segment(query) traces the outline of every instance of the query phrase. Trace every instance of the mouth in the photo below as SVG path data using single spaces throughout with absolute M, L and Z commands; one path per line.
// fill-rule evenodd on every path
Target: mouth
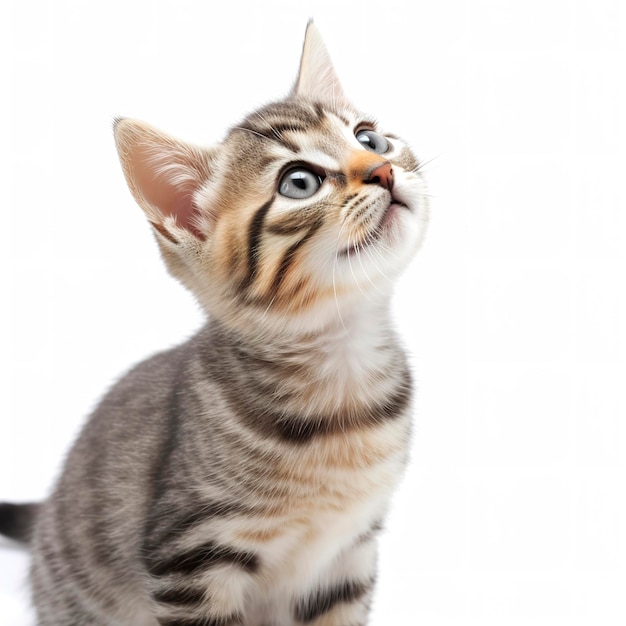
M 349 257 L 358 254 L 367 248 L 379 242 L 388 230 L 399 212 L 403 209 L 408 210 L 408 206 L 400 202 L 393 197 L 388 206 L 379 219 L 375 227 L 368 232 L 357 242 L 348 246 L 339 252 L 339 257 Z

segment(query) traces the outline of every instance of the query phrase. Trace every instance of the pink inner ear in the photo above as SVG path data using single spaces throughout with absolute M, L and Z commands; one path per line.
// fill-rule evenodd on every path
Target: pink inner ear
M 172 206 L 169 215 L 174 215 L 176 219 L 177 224 L 190 231 L 196 237 L 202 240 L 205 240 L 205 235 L 199 230 L 197 217 L 199 212 L 193 201 L 192 193 L 181 193 Z
M 168 176 L 167 171 L 159 171 L 149 153 L 138 147 L 133 159 L 135 179 L 139 190 L 147 202 L 157 209 L 163 217 L 174 217 L 177 225 L 189 231 L 198 238 L 205 239 L 204 234 L 199 230 L 197 220 L 198 210 L 193 201 L 193 189 L 189 180 L 180 185 L 173 185 Z

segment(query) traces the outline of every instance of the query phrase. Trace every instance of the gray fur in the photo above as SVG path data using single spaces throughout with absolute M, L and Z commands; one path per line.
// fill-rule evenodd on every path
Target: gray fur
M 316 82 L 304 77 L 287 100 L 263 108 L 230 130 L 223 145 L 209 152 L 179 144 L 142 124 L 121 120 L 116 127 L 120 155 L 131 190 L 149 218 L 170 271 L 189 286 L 210 315 L 205 327 L 183 345 L 148 359 L 126 374 L 105 396 L 73 445 L 53 494 L 38 508 L 31 543 L 33 596 L 41 626 L 366 626 L 376 575 L 376 540 L 392 494 L 406 464 L 410 432 L 411 378 L 404 352 L 388 318 L 392 281 L 418 247 L 427 218 L 418 161 L 397 137 L 390 155 L 368 155 L 350 135 L 362 117 L 344 101 L 318 102 L 310 92 Z M 286 166 L 308 155 L 326 151 L 324 193 L 293 207 L 276 192 L 275 179 Z M 35 509 L 0 508 L 0 527 L 28 540 Z M 307 53 L 329 60 L 316 32 L 310 26 L 300 71 L 318 71 Z M 248 196 L 263 199 L 247 205 L 232 191 L 244 171 Z M 337 95 L 338 84 L 332 68 L 324 67 L 330 93 Z M 164 200 L 149 186 L 159 175 L 163 192 Z M 369 172 L 385 167 L 385 185 Z M 26 520 L 22 530 L 14 528 L 21 515 Z

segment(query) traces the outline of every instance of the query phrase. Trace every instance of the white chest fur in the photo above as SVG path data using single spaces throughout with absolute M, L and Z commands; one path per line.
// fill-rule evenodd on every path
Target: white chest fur
M 376 429 L 377 433 L 362 433 L 352 442 L 354 459 L 359 459 L 359 466 L 319 470 L 317 492 L 294 500 L 288 510 L 273 521 L 273 528 L 278 534 L 264 545 L 256 545 L 262 568 L 253 587 L 249 589 L 250 605 L 250 624 L 261 626 L 271 617 L 283 616 L 284 620 L 273 623 L 290 624 L 293 617 L 293 598 L 303 597 L 311 589 L 325 586 L 325 582 L 340 579 L 343 572 L 367 571 L 375 557 L 376 546 L 374 542 L 365 543 L 356 549 L 364 536 L 384 518 L 394 489 L 402 474 L 407 438 L 407 423 L 401 420 Z M 369 456 L 367 460 L 377 459 L 366 467 L 360 465 L 366 461 L 364 448 L 368 448 Z M 302 466 L 306 466 L 308 454 L 303 454 Z M 257 520 L 258 528 L 268 520 Z M 341 462 L 340 454 L 335 457 Z

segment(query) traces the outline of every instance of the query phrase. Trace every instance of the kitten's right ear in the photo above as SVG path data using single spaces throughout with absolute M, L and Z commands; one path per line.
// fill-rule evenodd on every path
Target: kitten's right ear
M 182 142 L 158 131 L 143 122 L 122 118 L 115 121 L 114 130 L 116 145 L 124 173 L 131 192 L 159 234 L 174 243 L 192 236 L 197 240 L 204 240 L 207 236 L 207 222 L 211 216 L 200 210 L 195 201 L 195 194 L 210 177 L 212 155 L 211 151 Z

